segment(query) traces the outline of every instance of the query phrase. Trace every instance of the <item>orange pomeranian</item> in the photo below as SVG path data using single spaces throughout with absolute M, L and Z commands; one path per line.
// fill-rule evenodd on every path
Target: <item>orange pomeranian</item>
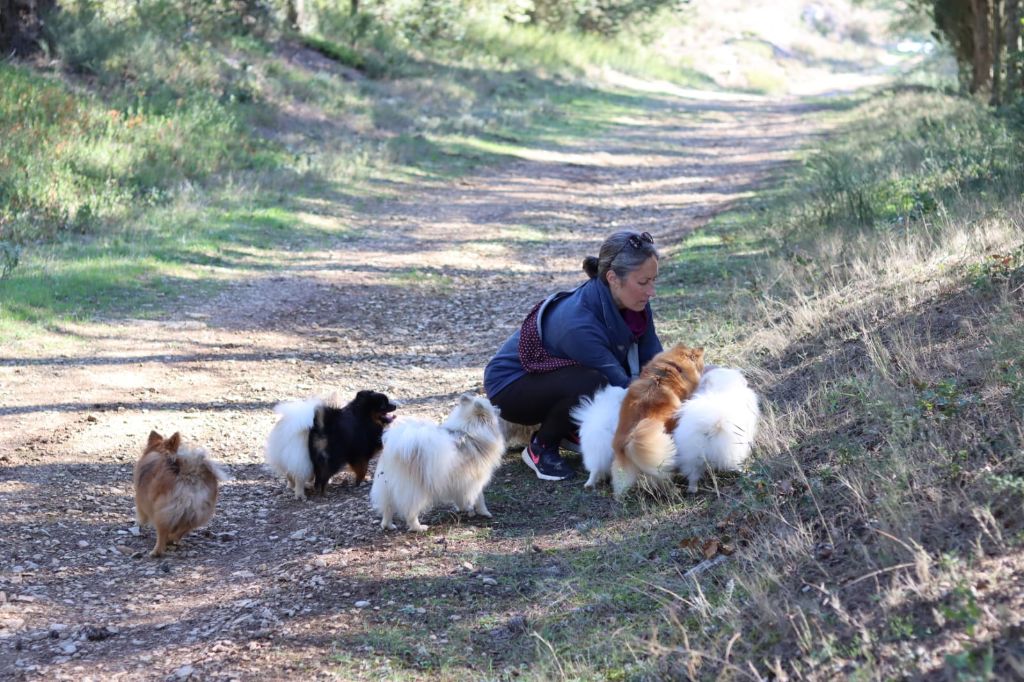
M 615 460 L 612 469 L 612 482 L 614 495 L 619 498 L 633 485 L 641 472 L 659 479 L 667 479 L 671 474 L 675 451 L 672 433 L 677 421 L 676 413 L 681 405 L 696 389 L 704 368 L 703 349 L 676 345 L 653 357 L 644 367 L 640 374 L 629 386 L 620 408 L 619 418 L 612 445 Z
M 144 453 L 134 467 L 134 483 L 138 526 L 151 525 L 157 530 L 157 540 L 150 557 L 160 557 L 169 542 L 176 542 L 189 531 L 207 523 L 213 515 L 218 492 L 218 481 L 228 479 L 227 475 L 220 465 L 208 459 L 203 448 L 181 448 L 181 435 L 177 432 L 165 440 L 157 431 L 151 431 Z

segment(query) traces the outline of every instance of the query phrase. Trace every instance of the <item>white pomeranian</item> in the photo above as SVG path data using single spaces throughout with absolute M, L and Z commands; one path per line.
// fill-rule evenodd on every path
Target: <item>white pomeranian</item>
M 447 502 L 454 503 L 457 509 L 490 517 L 485 501 L 483 491 L 501 462 L 505 447 L 497 410 L 486 398 L 467 393 L 462 395 L 450 416 L 440 425 L 421 419 L 407 419 L 394 424 L 384 435 L 384 445 L 374 477 L 370 495 L 371 504 L 382 516 L 381 529 L 395 529 L 392 519 L 396 515 L 404 519 L 410 531 L 426 531 L 429 527 L 419 522 L 419 515 L 437 504 Z
M 738 471 L 750 453 L 760 414 L 757 396 L 749 387 L 741 372 L 733 368 L 716 367 L 704 373 L 694 394 L 680 406 L 676 414 L 679 422 L 673 432 L 676 449 L 676 467 L 688 480 L 688 493 L 696 493 L 698 482 L 707 468 L 719 471 Z
M 314 473 L 308 447 L 308 434 L 314 423 L 316 411 L 323 403 L 322 399 L 316 398 L 303 401 L 290 401 L 277 404 L 273 410 L 281 416 L 268 436 L 265 446 L 265 461 L 275 471 L 286 478 L 288 486 L 293 490 L 297 499 L 306 499 L 305 485 L 313 480 Z
M 610 478 L 614 455 L 612 444 L 618 421 L 622 401 L 627 392 L 625 388 L 614 386 L 608 386 L 597 391 L 593 397 L 584 397 L 577 406 L 572 409 L 571 417 L 579 426 L 580 447 L 584 465 L 590 475 L 585 484 L 585 488 L 592 488 L 598 483 Z

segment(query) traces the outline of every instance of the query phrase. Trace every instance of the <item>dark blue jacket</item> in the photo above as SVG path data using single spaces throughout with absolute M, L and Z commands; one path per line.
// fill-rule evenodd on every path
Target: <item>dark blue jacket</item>
M 541 337 L 545 350 L 552 356 L 575 360 L 584 366 L 601 371 L 612 385 L 626 387 L 642 366 L 663 348 L 656 333 L 651 309 L 649 303 L 645 310 L 648 322 L 647 330 L 636 340 L 614 301 L 607 285 L 595 278 L 589 280 L 572 291 L 557 294 L 541 313 Z M 518 328 L 506 341 L 486 366 L 484 374 L 484 386 L 487 396 L 492 398 L 509 385 L 526 374 L 519 359 L 518 348 L 520 333 Z M 629 363 L 630 349 L 636 343 L 635 362 Z

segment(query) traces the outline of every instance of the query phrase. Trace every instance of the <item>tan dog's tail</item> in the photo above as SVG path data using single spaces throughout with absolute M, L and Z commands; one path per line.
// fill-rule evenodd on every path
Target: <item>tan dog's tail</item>
M 178 472 L 178 479 L 184 481 L 202 480 L 207 481 L 214 479 L 218 481 L 226 481 L 231 480 L 231 476 L 221 464 L 209 458 L 207 451 L 203 448 L 197 447 L 191 448 L 183 447 L 173 456 Z
M 676 453 L 675 444 L 670 434 L 666 431 L 663 423 L 657 419 L 645 418 L 638 422 L 627 438 L 624 449 L 625 453 L 636 467 L 648 475 L 663 479 L 669 477 L 674 466 Z

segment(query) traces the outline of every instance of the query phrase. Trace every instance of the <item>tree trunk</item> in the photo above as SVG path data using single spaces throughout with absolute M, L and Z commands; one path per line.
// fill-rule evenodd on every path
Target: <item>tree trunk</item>
M 970 91 L 973 95 L 991 87 L 991 73 L 993 60 L 991 38 L 991 0 L 971 0 L 974 17 L 974 54 L 972 60 L 972 77 Z
M 1004 35 L 1003 17 L 1002 8 L 1003 0 L 993 0 L 992 5 L 993 12 L 992 33 L 993 42 L 992 49 L 993 60 L 992 69 L 992 89 L 990 101 L 991 106 L 1000 106 L 1002 99 L 1002 54 Z
M 1011 99 L 1015 94 L 1024 94 L 1024 85 L 1020 68 L 1021 49 L 1020 51 L 1021 7 L 1020 0 L 1006 0 L 1006 36 L 1005 40 L 1007 51 L 1007 78 L 1006 89 Z
M 357 14 L 359 10 L 359 0 L 350 0 L 350 7 L 351 15 Z
M 55 0 L 0 0 L 0 57 L 6 57 L 10 52 L 25 54 L 39 49 L 39 41 L 42 36 L 43 18 L 55 8 Z
M 0 50 L 5 54 L 1 55 L 6 57 L 6 53 L 13 47 L 14 37 L 18 31 L 18 13 L 16 7 L 16 0 L 0 0 Z

